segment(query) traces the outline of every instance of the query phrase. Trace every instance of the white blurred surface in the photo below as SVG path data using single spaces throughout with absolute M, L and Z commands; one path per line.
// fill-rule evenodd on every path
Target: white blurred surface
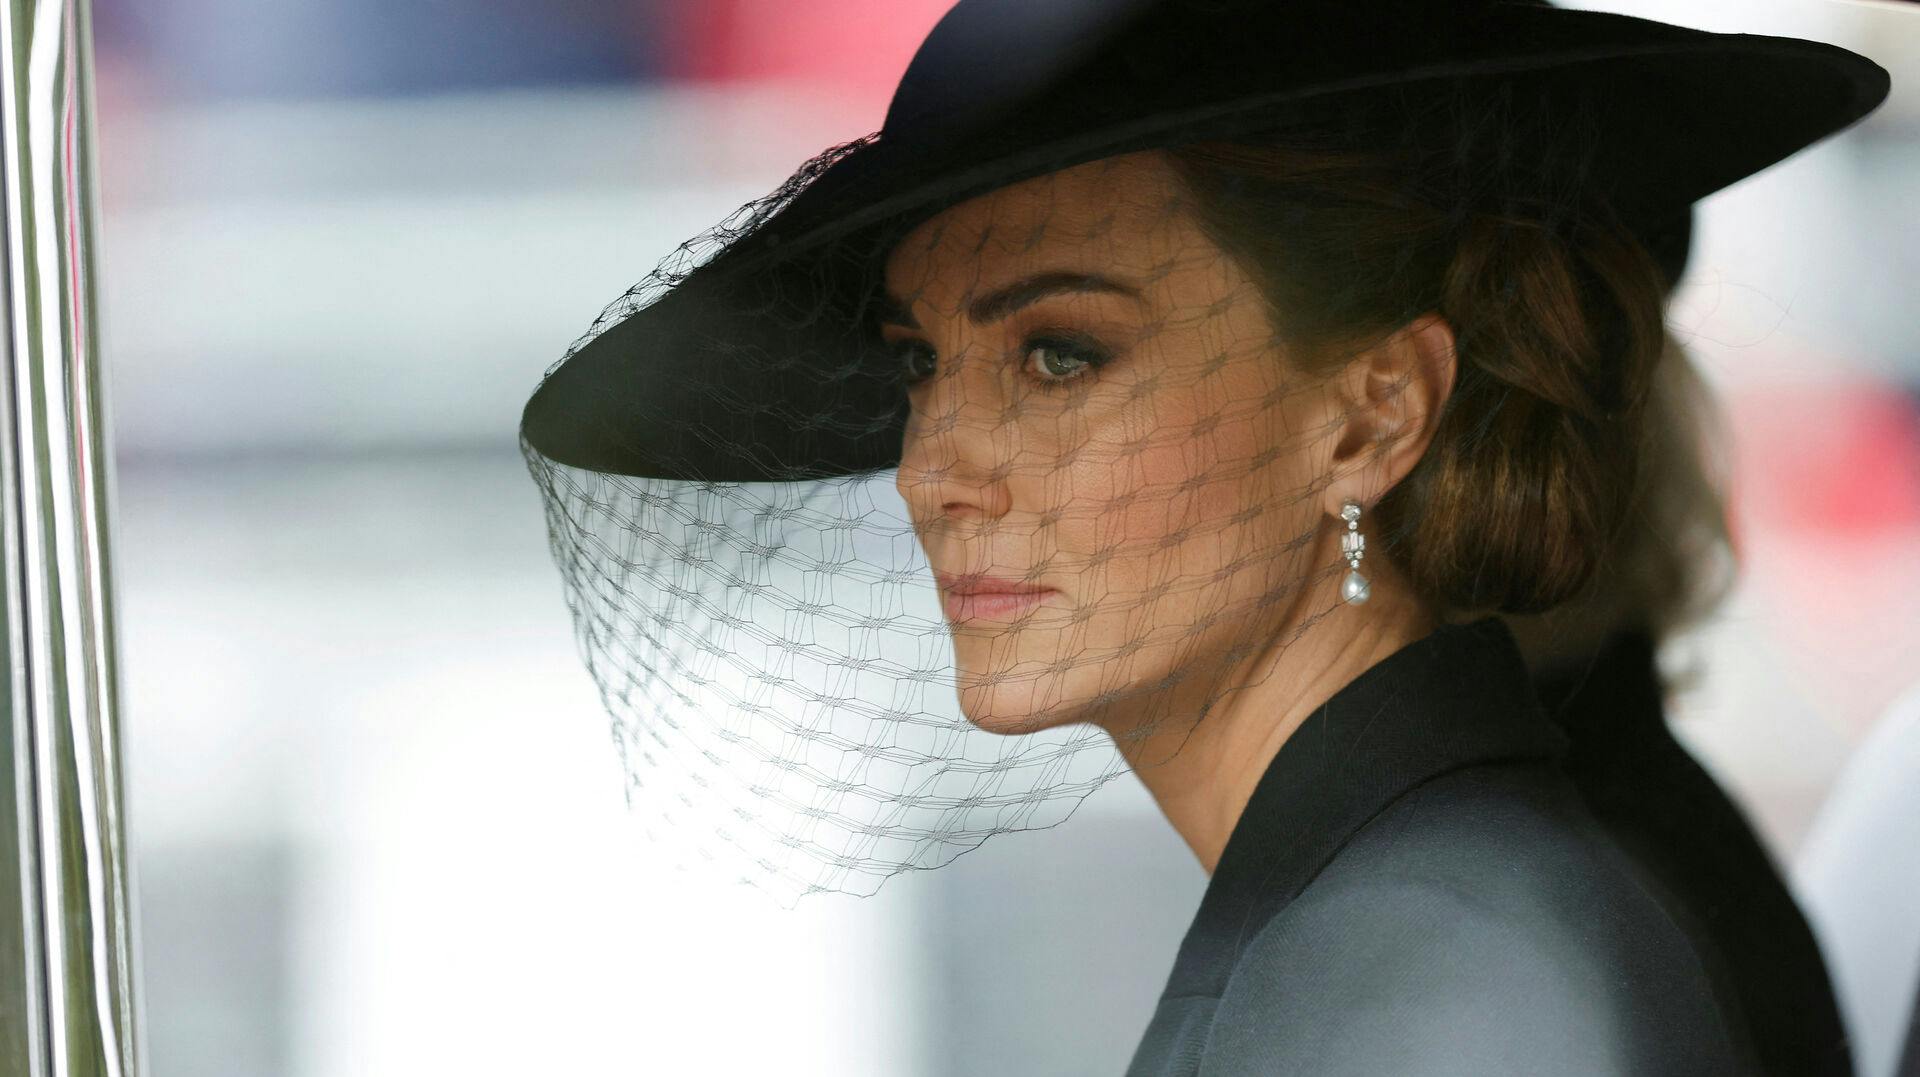
M 1844 771 L 1810 832 L 1798 875 L 1801 897 L 1826 949 L 1842 1008 L 1856 1039 L 1855 1055 L 1861 1077 L 1894 1077 L 1920 992 L 1920 912 L 1915 909 L 1920 889 L 1920 725 L 1920 681 L 1886 712 Z
M 557 582 L 547 564 L 536 497 L 516 454 L 363 461 L 269 461 L 225 469 L 126 469 L 122 505 L 131 772 L 137 849 L 155 850 L 275 836 L 294 851 L 290 1034 L 295 1074 L 487 1074 L 639 1072 L 900 1073 L 915 1044 L 899 902 L 817 902 L 787 914 L 753 892 L 703 890 L 655 870 L 628 819 L 604 719 L 576 657 Z

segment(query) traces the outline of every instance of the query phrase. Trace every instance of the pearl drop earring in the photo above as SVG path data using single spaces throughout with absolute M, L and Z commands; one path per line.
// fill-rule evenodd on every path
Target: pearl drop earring
M 1347 522 L 1348 530 L 1342 537 L 1342 553 L 1348 561 L 1350 570 L 1343 581 L 1341 591 L 1342 599 L 1349 604 L 1356 605 L 1365 603 L 1370 598 L 1370 581 L 1358 571 L 1365 549 L 1365 538 L 1358 530 L 1362 509 L 1357 502 L 1350 500 L 1343 505 L 1340 516 Z

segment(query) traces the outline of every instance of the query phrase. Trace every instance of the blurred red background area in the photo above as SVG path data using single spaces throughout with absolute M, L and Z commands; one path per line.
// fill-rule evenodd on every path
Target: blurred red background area
M 1741 388 L 1727 400 L 1735 446 L 1732 487 L 1735 536 L 1746 584 L 1764 606 L 1806 682 L 1820 686 L 1818 702 L 1859 736 L 1897 695 L 1920 678 L 1920 498 L 1920 399 L 1895 384 L 1839 378 L 1795 384 L 1770 384 Z M 1836 364 L 1823 361 L 1808 368 L 1832 370 Z
M 676 34 L 680 42 L 670 63 L 673 76 L 714 81 L 792 81 L 813 83 L 869 105 L 877 129 L 894 86 L 921 40 L 948 9 L 953 0 L 892 0 L 884 5 L 865 0 L 712 0 L 683 6 Z
M 1891 384 L 1859 381 L 1835 381 L 1792 386 L 1772 385 L 1741 390 L 1734 402 L 1733 416 L 1739 433 L 1740 492 L 1768 524 L 1797 531 L 1856 537 L 1920 527 L 1920 409 L 1915 398 Z

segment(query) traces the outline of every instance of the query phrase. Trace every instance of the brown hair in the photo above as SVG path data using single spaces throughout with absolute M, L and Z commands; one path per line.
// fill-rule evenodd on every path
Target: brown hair
M 1649 421 L 1656 372 L 1669 342 L 1664 321 L 1664 282 L 1657 261 L 1605 201 L 1573 180 L 1548 181 L 1537 167 L 1526 184 L 1489 193 L 1487 173 L 1463 166 L 1459 157 L 1389 140 L 1355 149 L 1351 138 L 1336 148 L 1287 142 L 1189 144 L 1167 151 L 1193 199 L 1192 210 L 1217 242 L 1249 271 L 1266 295 L 1285 351 L 1308 374 L 1331 372 L 1364 345 L 1432 310 L 1448 320 L 1456 336 L 1457 379 L 1424 456 L 1409 474 L 1374 507 L 1377 545 L 1444 614 L 1541 611 L 1578 596 L 1626 534 L 1632 513 L 1645 510 L 1648 454 L 1695 452 Z M 1648 564 L 1635 571 L 1659 579 L 1672 567 Z
M 1709 390 L 1678 340 L 1668 333 L 1649 396 L 1641 482 L 1618 539 L 1586 589 L 1563 604 L 1537 614 L 1506 618 L 1529 664 L 1540 671 L 1575 668 L 1596 652 L 1611 633 L 1623 629 L 1644 631 L 1656 643 L 1710 613 L 1731 588 L 1737 568 L 1727 522 L 1723 459 L 1710 447 L 1721 444 L 1721 416 Z M 1700 672 L 1694 669 L 1666 680 L 1682 683 Z

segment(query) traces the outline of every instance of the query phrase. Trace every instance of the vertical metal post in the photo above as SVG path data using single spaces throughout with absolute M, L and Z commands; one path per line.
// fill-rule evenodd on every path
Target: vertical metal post
M 0 544 L 4 549 L 4 684 L 0 684 L 0 1035 L 0 1073 L 25 1077 L 134 1076 L 141 1068 L 130 877 L 124 824 L 114 609 L 108 531 L 112 476 L 97 328 L 90 24 L 87 0 L 10 0 L 0 28 L 0 285 L 0 358 Z

